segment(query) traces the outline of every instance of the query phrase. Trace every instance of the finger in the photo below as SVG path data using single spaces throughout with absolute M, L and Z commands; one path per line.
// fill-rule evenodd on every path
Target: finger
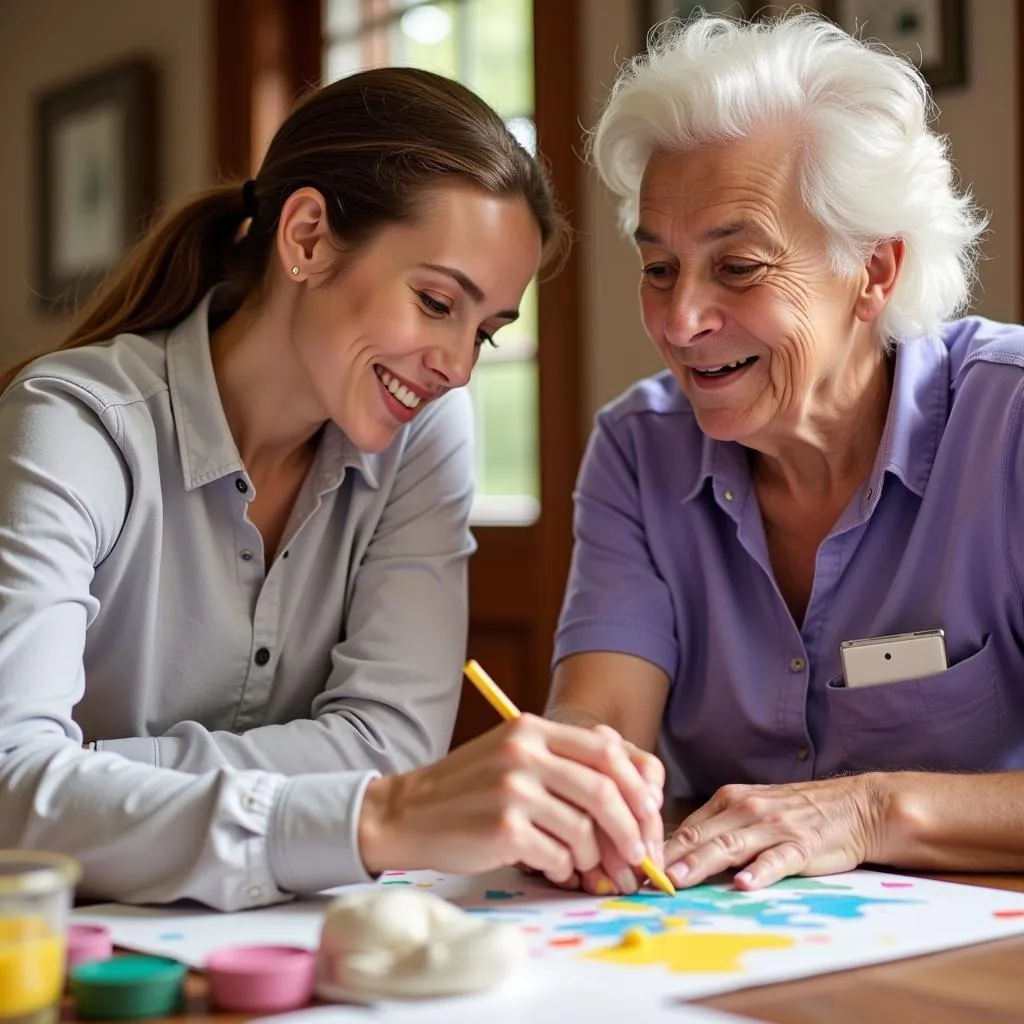
M 689 815 L 677 828 L 664 847 L 664 864 L 673 865 L 690 851 L 710 841 L 723 832 L 734 831 L 754 824 L 763 818 L 766 812 L 766 803 L 761 799 L 750 794 L 753 787 L 729 786 L 721 789 L 705 804 Z
M 660 807 L 660 798 L 656 796 L 628 755 L 624 741 L 615 730 L 603 724 L 587 730 L 549 722 L 545 725 L 552 727 L 547 736 L 547 745 L 551 753 L 589 767 L 607 777 L 615 784 L 635 819 L 657 814 Z
M 506 825 L 507 845 L 511 847 L 512 863 L 518 862 L 560 884 L 569 880 L 574 873 L 571 855 L 568 848 L 534 825 L 526 815 L 520 813 L 510 819 Z
M 597 837 L 600 854 L 600 863 L 597 870 L 588 874 L 584 881 L 585 888 L 589 880 L 591 887 L 587 890 L 597 895 L 623 894 L 628 895 L 636 893 L 642 879 L 646 877 L 639 868 L 632 866 L 622 858 L 607 835 L 599 830 Z
M 538 792 L 528 812 L 532 823 L 566 848 L 570 854 L 573 869 L 577 871 L 590 870 L 600 863 L 601 856 L 594 825 L 590 817 L 577 807 L 538 787 Z M 568 876 L 563 874 L 562 879 Z
M 544 877 L 550 883 L 561 889 L 568 890 L 579 890 L 581 887 L 581 876 L 574 871 L 566 881 L 557 881 L 546 875 Z
M 759 889 L 773 884 L 786 877 L 800 874 L 805 871 L 808 861 L 806 851 L 797 843 L 790 841 L 766 848 L 745 868 L 734 876 L 734 883 L 737 888 L 749 891 Z
M 614 781 L 599 772 L 564 758 L 552 757 L 542 762 L 541 779 L 546 789 L 588 814 L 598 828 L 606 833 L 622 859 L 631 864 L 638 864 L 646 854 L 638 822 Z M 576 866 L 585 871 L 597 865 L 599 857 L 589 862 L 576 861 Z
M 627 754 L 643 778 L 651 788 L 663 802 L 665 783 L 665 767 L 659 758 L 629 742 L 624 742 Z

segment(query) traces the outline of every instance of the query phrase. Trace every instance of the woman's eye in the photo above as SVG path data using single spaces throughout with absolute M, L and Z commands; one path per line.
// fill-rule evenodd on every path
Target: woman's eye
M 477 346 L 479 347 L 485 344 L 489 344 L 492 348 L 498 348 L 497 344 L 492 335 L 480 328 L 477 333 Z
M 728 276 L 741 278 L 749 276 L 762 268 L 764 264 L 754 263 L 732 262 L 734 263 L 726 263 L 722 265 L 722 272 Z
M 674 269 L 667 264 L 661 263 L 656 263 L 643 266 L 642 271 L 643 278 L 656 287 L 665 287 L 671 284 Z
M 447 316 L 451 311 L 449 306 L 433 297 L 428 293 L 420 291 L 418 295 L 426 310 L 431 315 L 439 317 Z

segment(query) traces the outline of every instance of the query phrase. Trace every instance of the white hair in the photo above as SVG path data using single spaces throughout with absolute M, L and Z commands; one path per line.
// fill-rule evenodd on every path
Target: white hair
M 591 156 L 603 181 L 620 199 L 621 226 L 631 236 L 637 225 L 639 193 L 647 162 L 656 149 L 675 151 L 753 137 L 777 125 L 793 125 L 801 138 L 800 190 L 806 208 L 828 232 L 830 263 L 838 276 L 852 275 L 881 240 L 902 238 L 906 250 L 900 275 L 877 325 L 883 343 L 934 333 L 940 322 L 960 312 L 969 299 L 980 237 L 987 219 L 975 209 L 971 193 L 957 194 L 946 139 L 928 128 L 932 109 L 926 84 L 912 64 L 891 52 L 859 41 L 818 15 L 803 13 L 749 24 L 726 18 L 700 16 L 683 25 L 671 21 L 651 36 L 649 52 L 623 66 L 590 141 Z

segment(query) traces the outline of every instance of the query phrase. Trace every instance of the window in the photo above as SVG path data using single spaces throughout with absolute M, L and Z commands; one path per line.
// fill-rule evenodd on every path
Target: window
M 385 64 L 415 65 L 458 79 L 480 95 L 497 110 L 526 149 L 535 152 L 532 0 L 324 0 L 324 79 L 330 82 L 360 69 Z M 470 386 L 476 412 L 477 440 L 477 494 L 472 517 L 477 524 L 525 524 L 535 521 L 539 513 L 537 318 L 536 284 L 524 296 L 520 320 L 501 329 L 497 348 L 484 347 Z

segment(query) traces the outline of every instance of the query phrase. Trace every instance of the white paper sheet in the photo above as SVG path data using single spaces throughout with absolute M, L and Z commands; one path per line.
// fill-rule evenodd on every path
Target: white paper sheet
M 442 876 L 431 872 L 389 872 L 376 884 L 417 887 L 450 899 L 469 910 L 520 925 L 529 939 L 531 954 L 524 968 L 484 1002 L 477 1019 L 497 1024 L 513 1006 L 518 1017 L 539 1024 L 539 1006 L 560 1007 L 558 1024 L 583 997 L 607 1006 L 622 998 L 651 1011 L 721 992 L 851 968 L 1024 933 L 1024 894 L 864 871 L 812 879 L 792 878 L 762 892 L 744 893 L 726 883 L 680 890 L 675 898 L 646 890 L 630 898 L 602 898 L 559 892 L 510 870 L 477 877 Z M 327 896 L 236 914 L 219 914 L 199 908 L 135 908 L 110 904 L 76 910 L 75 920 L 109 925 L 117 945 L 176 958 L 199 968 L 210 951 L 229 945 L 274 943 L 315 948 Z M 623 946 L 625 934 L 638 927 L 647 935 L 640 946 Z M 459 1000 L 429 1004 L 456 1007 Z

